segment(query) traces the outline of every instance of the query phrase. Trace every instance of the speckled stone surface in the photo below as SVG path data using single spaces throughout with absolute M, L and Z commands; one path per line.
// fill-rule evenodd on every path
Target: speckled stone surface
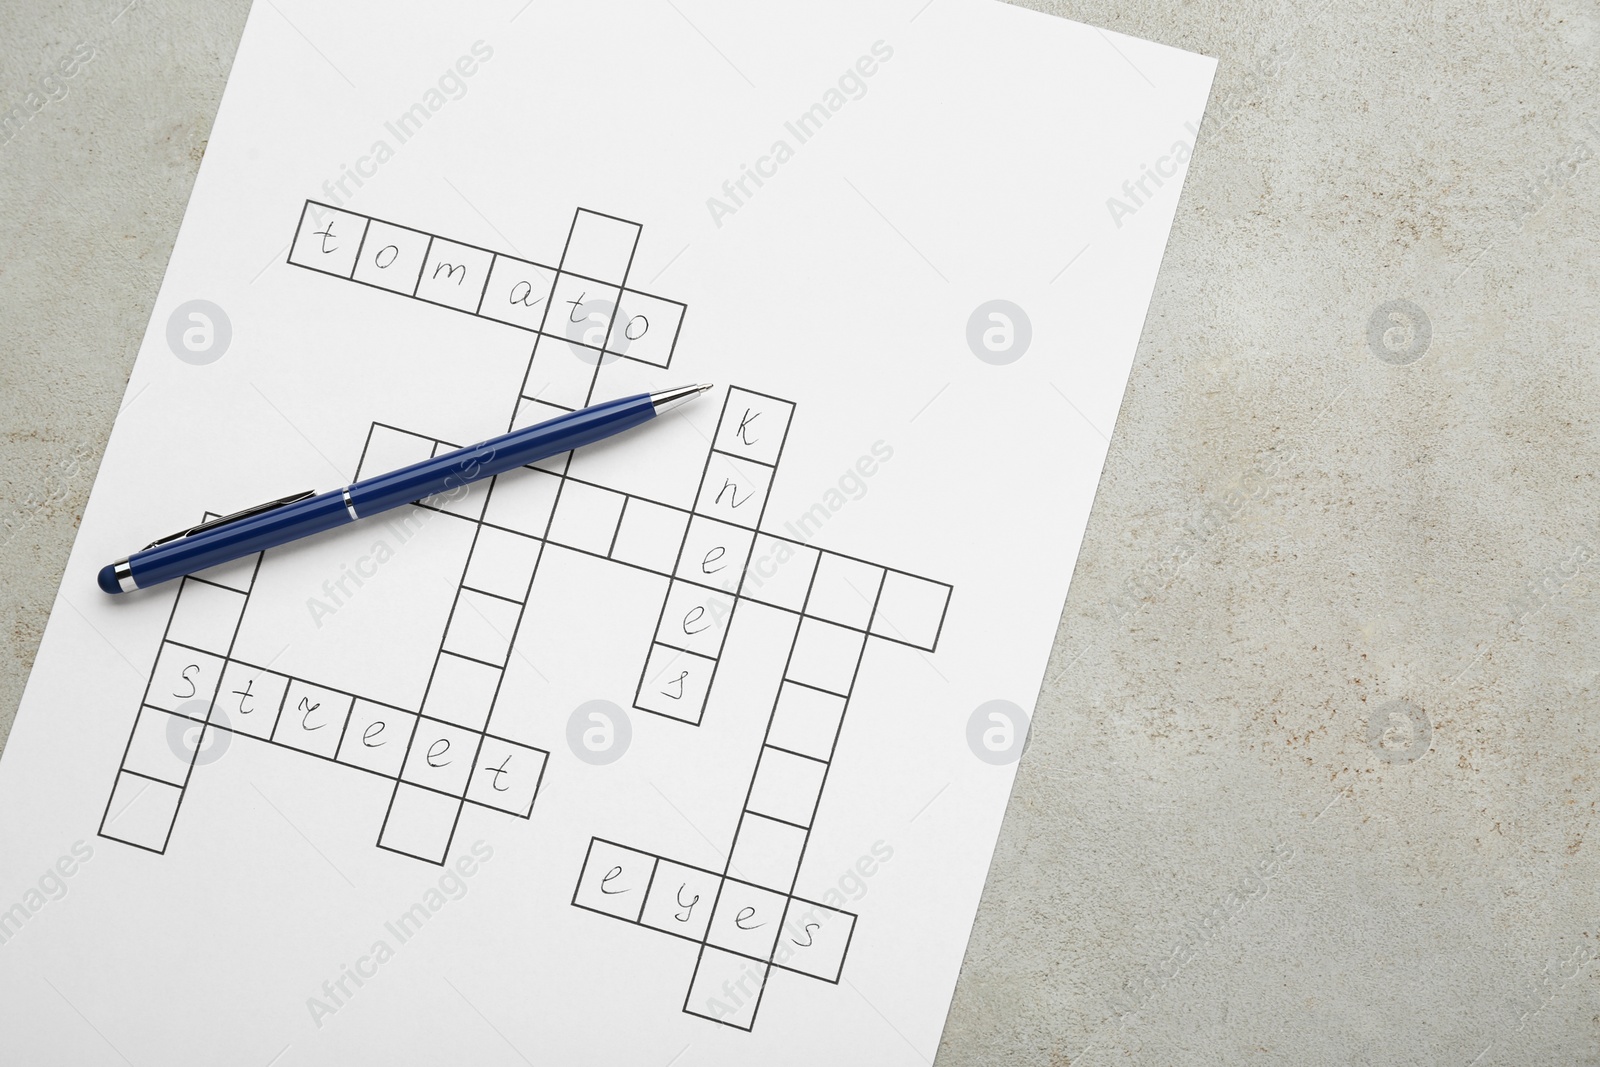
M 1221 67 L 1191 170 L 938 1061 L 941 1066 L 986 1064 L 1600 1064 L 1600 842 L 1595 836 L 1600 530 L 1596 529 L 1597 208 L 1600 204 L 1600 14 L 1580 0 L 1321 0 L 1300 4 L 1209 0 L 1137 7 L 1088 1 L 1037 5 L 1060 15 L 1220 57 Z M 247 6 L 113 1 L 0 8 L 0 92 L 14 105 L 81 43 L 94 50 L 22 125 L 0 131 L 0 609 L 0 727 L 9 727 L 186 201 Z

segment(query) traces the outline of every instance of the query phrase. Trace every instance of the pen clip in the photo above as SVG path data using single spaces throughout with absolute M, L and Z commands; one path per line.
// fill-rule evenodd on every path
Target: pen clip
M 315 490 L 308 490 L 296 494 L 271 501 L 201 523 L 158 539 L 145 546 L 146 550 L 195 534 L 249 517 L 264 513 L 285 505 L 306 499 L 314 495 Z

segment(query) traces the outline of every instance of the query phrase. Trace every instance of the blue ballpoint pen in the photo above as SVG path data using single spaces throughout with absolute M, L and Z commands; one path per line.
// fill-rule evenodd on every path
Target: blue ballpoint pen
M 153 542 L 144 549 L 99 570 L 98 585 L 112 595 L 145 588 L 321 532 L 587 445 L 637 426 L 710 389 L 710 385 L 696 385 L 608 401 L 318 495 L 309 491 L 215 519 Z

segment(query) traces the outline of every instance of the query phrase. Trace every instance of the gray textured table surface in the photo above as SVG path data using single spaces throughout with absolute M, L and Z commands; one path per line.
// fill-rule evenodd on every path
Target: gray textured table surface
M 1222 63 L 1148 321 L 938 1062 L 942 1064 L 1600 1064 L 1600 840 L 1595 834 L 1597 779 L 1595 523 L 1597 270 L 1600 14 L 1581 0 L 1372 0 L 1307 3 L 1194 0 L 1140 9 L 1089 0 L 1040 6 L 1061 15 L 1219 57 Z M 27 122 L 0 131 L 0 617 L 0 728 L 8 729 L 189 193 L 247 6 L 108 1 L 0 8 L 0 90 L 10 106 L 80 40 L 95 55 Z

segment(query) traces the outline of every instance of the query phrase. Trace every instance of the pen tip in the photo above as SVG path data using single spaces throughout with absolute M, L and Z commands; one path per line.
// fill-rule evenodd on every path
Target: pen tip
M 650 399 L 658 416 L 696 397 L 713 388 L 711 384 L 699 384 L 661 391 L 650 394 Z

